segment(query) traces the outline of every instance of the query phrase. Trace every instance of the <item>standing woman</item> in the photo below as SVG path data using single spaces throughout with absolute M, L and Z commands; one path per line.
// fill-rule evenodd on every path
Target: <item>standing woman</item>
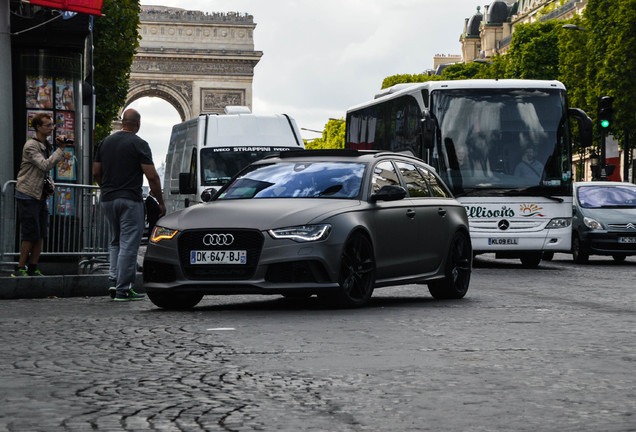
M 64 156 L 65 136 L 58 136 L 55 141 L 58 147 L 49 158 L 49 146 L 47 139 L 53 132 L 54 126 L 50 113 L 39 113 L 34 116 L 31 123 L 36 133 L 35 138 L 27 140 L 23 148 L 22 160 L 18 175 L 15 196 L 17 203 L 20 223 L 21 243 L 20 257 L 18 266 L 12 275 L 13 277 L 30 276 L 43 276 L 37 267 L 44 239 L 48 234 L 48 227 L 49 213 L 47 207 L 47 196 L 53 192 L 44 188 L 45 178 L 50 180 L 49 172 Z M 51 179 L 50 184 L 54 186 Z

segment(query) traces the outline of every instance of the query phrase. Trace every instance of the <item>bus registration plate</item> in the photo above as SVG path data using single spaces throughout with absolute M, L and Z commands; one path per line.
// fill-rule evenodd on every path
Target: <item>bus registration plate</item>
M 246 250 L 192 250 L 190 253 L 190 264 L 246 264 Z
M 489 238 L 488 240 L 488 244 L 491 245 L 518 245 L 518 238 Z

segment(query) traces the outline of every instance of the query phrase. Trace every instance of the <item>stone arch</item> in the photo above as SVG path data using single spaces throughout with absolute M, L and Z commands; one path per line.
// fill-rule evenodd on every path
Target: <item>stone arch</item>
M 254 50 L 253 33 L 256 26 L 251 15 L 235 13 L 210 13 L 160 6 L 141 6 L 139 32 L 141 39 L 132 63 L 126 106 L 140 98 L 148 96 L 161 98 L 174 106 L 183 122 L 204 113 L 223 113 L 225 105 L 246 104 L 251 110 L 252 100 L 252 83 L 255 67 L 262 56 L 262 52 Z
M 163 99 L 175 108 L 179 115 L 182 121 L 192 118 L 191 105 L 192 94 L 191 87 L 188 83 L 168 83 L 148 82 L 130 81 L 127 99 L 124 106 L 128 106 L 133 102 L 144 97 L 157 97 Z M 119 114 L 119 118 L 121 118 L 123 107 Z

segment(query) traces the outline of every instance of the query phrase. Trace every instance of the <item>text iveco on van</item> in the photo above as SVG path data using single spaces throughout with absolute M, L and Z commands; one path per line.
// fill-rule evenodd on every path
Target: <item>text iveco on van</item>
M 197 118 L 173 126 L 166 162 L 163 193 L 168 213 L 207 200 L 212 195 L 234 175 L 251 163 L 269 154 L 290 150 L 305 149 L 297 123 L 286 114 L 268 115 L 256 115 L 251 113 L 247 107 L 225 107 L 226 115 L 210 114 L 202 114 Z

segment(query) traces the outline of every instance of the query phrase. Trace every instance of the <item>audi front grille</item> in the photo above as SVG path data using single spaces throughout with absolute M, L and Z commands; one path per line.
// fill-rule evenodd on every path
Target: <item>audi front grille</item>
M 178 241 L 178 250 L 180 262 L 185 276 L 189 279 L 196 280 L 244 280 L 252 277 L 258 264 L 263 244 L 263 236 L 261 232 L 256 230 L 220 230 L 193 230 L 183 232 Z M 215 250 L 245 250 L 247 254 L 247 264 L 190 264 L 190 252 L 194 250 L 198 251 Z

